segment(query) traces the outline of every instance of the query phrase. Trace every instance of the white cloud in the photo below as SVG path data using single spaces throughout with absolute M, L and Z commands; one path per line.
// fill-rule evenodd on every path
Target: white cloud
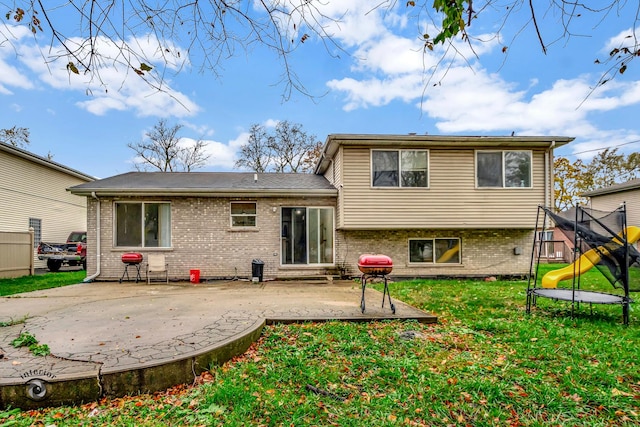
M 614 49 L 624 47 L 630 47 L 637 43 L 637 40 L 634 35 L 636 31 L 632 28 L 629 28 L 622 31 L 607 40 L 603 47 L 602 52 L 608 54 Z
M 499 37 L 476 37 L 490 42 L 476 42 L 472 48 L 468 44 L 456 42 L 443 59 L 443 46 L 437 46 L 438 52 L 422 51 L 420 39 L 407 37 L 396 28 L 389 26 L 380 29 L 370 38 L 357 38 L 353 29 L 343 32 L 355 48 L 351 74 L 326 82 L 329 88 L 344 95 L 343 109 L 347 111 L 385 106 L 395 101 L 414 104 L 427 116 L 434 120 L 434 125 L 440 133 L 493 133 L 531 135 L 564 135 L 576 137 L 577 142 L 570 145 L 573 153 L 625 143 L 638 139 L 638 132 L 626 129 L 605 130 L 593 119 L 596 115 L 640 104 L 640 81 L 611 81 L 593 91 L 594 76 L 580 75 L 550 82 L 541 83 L 539 78 L 532 79 L 528 87 L 506 80 L 498 74 L 492 74 L 478 64 L 477 58 L 492 52 L 499 46 Z M 607 50 L 629 43 L 627 30 L 610 39 L 607 44 Z M 368 24 L 358 21 L 359 28 L 390 23 L 372 15 Z M 594 154 L 583 153 L 581 157 L 590 157 Z
M 25 26 L 12 26 L 0 24 L 0 41 L 6 38 L 5 42 L 0 42 L 0 94 L 12 94 L 10 87 L 26 89 L 33 89 L 34 86 L 25 73 L 15 65 L 15 62 L 25 55 L 20 46 L 22 39 L 26 38 L 27 32 Z
M 205 152 L 210 156 L 207 162 L 207 166 L 224 170 L 230 170 L 234 167 L 236 155 L 236 150 L 231 145 L 216 141 L 205 141 L 206 145 L 206 149 Z
M 149 35 L 138 38 L 128 40 L 128 44 L 137 48 L 137 52 L 128 54 L 121 51 L 116 43 L 102 37 L 96 39 L 95 49 L 105 58 L 118 58 L 110 63 L 94 64 L 94 68 L 99 68 L 99 76 L 92 74 L 73 74 L 67 68 L 68 58 L 49 55 L 48 52 L 62 52 L 62 48 L 58 46 L 44 48 L 33 44 L 32 40 L 21 36 L 11 42 L 16 50 L 21 53 L 13 58 L 7 58 L 7 51 L 0 48 L 0 93 L 10 93 L 9 87 L 18 87 L 32 90 L 35 86 L 32 80 L 58 90 L 72 91 L 84 94 L 88 98 L 75 104 L 95 115 L 103 115 L 110 111 L 133 111 L 137 116 L 178 117 L 192 116 L 201 108 L 186 95 L 172 88 L 170 79 L 164 75 L 164 70 L 177 70 L 182 67 L 188 67 L 188 62 L 177 58 L 158 48 L 157 39 Z M 126 61 L 137 66 L 143 62 L 157 68 L 140 76 L 133 71 Z M 66 41 L 68 45 L 80 44 L 82 40 L 73 38 Z M 177 51 L 177 47 L 171 46 L 170 52 Z M 8 59 L 13 59 L 10 66 Z

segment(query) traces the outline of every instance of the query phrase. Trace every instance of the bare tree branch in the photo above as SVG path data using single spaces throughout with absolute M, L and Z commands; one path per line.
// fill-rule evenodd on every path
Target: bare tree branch
M 300 173 L 308 173 L 312 171 L 320 152 L 319 148 L 320 144 L 313 135 L 308 135 L 300 124 L 293 124 L 287 121 L 277 123 L 273 135 L 267 131 L 264 126 L 256 124 L 251 126 L 248 142 L 241 147 L 238 159 L 235 164 L 236 168 L 248 169 L 257 172 Z
M 184 145 L 181 138 L 176 135 L 182 129 L 182 125 L 167 126 L 166 120 L 162 119 L 151 130 L 145 134 L 146 139 L 136 143 L 126 144 L 137 154 L 137 159 L 133 166 L 139 171 L 155 170 L 166 172 L 190 172 L 204 166 L 209 156 L 205 152 L 206 145 L 202 140 L 198 140 L 193 146 Z

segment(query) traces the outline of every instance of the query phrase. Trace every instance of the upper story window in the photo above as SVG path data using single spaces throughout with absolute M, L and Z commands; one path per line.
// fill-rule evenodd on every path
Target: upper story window
M 115 246 L 120 247 L 171 247 L 171 208 L 170 203 L 142 202 L 116 202 L 115 207 Z
M 231 202 L 231 223 L 232 227 L 256 227 L 256 202 Z
M 371 150 L 372 179 L 372 187 L 428 187 L 428 150 Z
M 476 151 L 476 165 L 477 187 L 484 187 L 513 188 L 519 187 L 522 188 L 530 188 L 532 185 L 532 153 L 529 151 Z

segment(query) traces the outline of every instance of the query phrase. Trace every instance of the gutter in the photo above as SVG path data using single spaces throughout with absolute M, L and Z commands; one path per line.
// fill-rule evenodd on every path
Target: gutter
M 290 197 L 294 196 L 305 197 L 319 197 L 336 196 L 338 191 L 334 188 L 305 190 L 301 189 L 272 190 L 266 189 L 218 189 L 214 190 L 185 188 L 140 188 L 134 189 L 112 188 L 89 188 L 81 190 L 73 190 L 71 194 L 97 198 L 97 196 L 104 197 L 137 197 L 152 196 L 156 197 L 160 195 L 168 197 L 171 196 L 212 197 Z
M 96 277 L 100 275 L 101 269 L 101 258 L 100 254 L 101 236 L 100 218 L 101 202 L 94 191 L 93 193 L 92 191 L 91 196 L 96 199 L 97 203 L 96 214 L 97 227 L 96 248 L 96 256 L 97 264 L 96 271 L 93 275 L 86 277 L 83 281 L 83 283 L 89 283 L 93 281 Z

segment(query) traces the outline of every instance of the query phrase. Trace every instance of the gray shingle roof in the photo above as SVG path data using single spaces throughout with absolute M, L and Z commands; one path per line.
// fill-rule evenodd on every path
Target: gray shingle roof
M 622 183 L 612 185 L 604 188 L 591 191 L 583 193 L 582 196 L 587 197 L 591 197 L 595 196 L 608 194 L 632 190 L 640 188 L 640 179 L 632 179 L 632 180 Z
M 206 196 L 242 194 L 269 195 L 337 195 L 337 190 L 322 176 L 311 174 L 297 174 L 229 172 L 131 172 L 71 187 L 69 191 L 74 194 L 85 195 L 90 195 L 94 192 L 98 195 L 152 195 L 197 195 Z

